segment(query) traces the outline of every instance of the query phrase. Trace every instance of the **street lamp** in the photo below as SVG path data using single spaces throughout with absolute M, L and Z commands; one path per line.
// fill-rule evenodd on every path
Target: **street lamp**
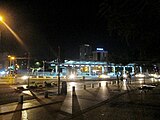
M 0 21 L 12 34 L 16 39 L 23 47 L 27 52 L 28 53 L 28 57 L 27 60 L 28 58 L 28 63 L 27 67 L 28 71 L 28 76 L 29 74 L 29 70 L 30 62 L 29 64 L 30 57 L 30 53 L 27 47 L 22 40 L 11 28 L 8 24 L 4 21 L 2 16 L 0 16 Z M 13 59 L 15 58 L 10 58 Z M 28 79 L 28 81 L 29 81 L 29 80 Z M 29 84 L 29 83 L 28 82 L 28 84 Z
M 26 46 L 23 42 L 21 38 L 14 32 L 8 24 L 4 21 L 2 16 L 0 16 L 0 21 L 12 34 L 20 44 L 24 47 L 27 52 L 28 50 Z
M 3 21 L 3 17 L 1 15 L 0 17 L 0 21 Z

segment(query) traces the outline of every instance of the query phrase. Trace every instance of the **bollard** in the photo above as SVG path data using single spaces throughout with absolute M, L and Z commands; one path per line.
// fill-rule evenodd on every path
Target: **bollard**
M 22 93 L 19 97 L 19 101 L 17 101 L 21 104 L 23 104 L 23 95 Z
M 108 82 L 106 82 L 106 87 L 108 87 Z
M 84 85 L 84 89 L 86 89 L 86 85 Z
M 75 96 L 75 86 L 73 86 L 72 89 L 72 96 Z
M 94 84 L 91 84 L 92 88 L 94 88 Z
M 101 83 L 99 83 L 99 87 L 101 87 Z
M 48 91 L 45 91 L 44 96 L 46 98 L 48 98 Z
M 113 85 L 113 81 L 111 81 L 111 85 Z
M 118 81 L 116 81 L 115 84 L 118 84 Z

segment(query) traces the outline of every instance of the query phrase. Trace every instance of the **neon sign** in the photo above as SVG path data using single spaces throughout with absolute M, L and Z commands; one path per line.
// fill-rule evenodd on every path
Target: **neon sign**
M 97 51 L 104 51 L 104 49 L 102 48 L 96 48 Z

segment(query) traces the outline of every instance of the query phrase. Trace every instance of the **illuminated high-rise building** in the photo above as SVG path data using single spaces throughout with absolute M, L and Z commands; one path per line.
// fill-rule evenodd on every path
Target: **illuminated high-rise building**
M 80 46 L 80 60 L 91 60 L 92 58 L 92 47 L 88 44 L 84 44 Z
M 91 52 L 93 53 L 93 60 L 98 61 L 108 61 L 108 51 L 106 51 L 102 48 L 96 48 L 96 51 Z

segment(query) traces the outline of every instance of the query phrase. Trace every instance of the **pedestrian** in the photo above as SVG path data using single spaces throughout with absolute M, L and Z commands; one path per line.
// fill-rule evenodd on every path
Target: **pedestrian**
M 43 83 L 43 87 L 46 87 L 47 86 L 47 82 L 45 80 Z
M 36 82 L 35 81 L 34 86 L 37 88 L 38 87 Z
M 129 79 L 130 85 L 131 83 L 131 77 L 132 77 L 130 73 L 129 73 L 128 77 Z
M 119 77 L 117 73 L 117 82 L 119 85 Z
M 121 74 L 120 78 L 122 84 L 123 81 L 123 76 Z

